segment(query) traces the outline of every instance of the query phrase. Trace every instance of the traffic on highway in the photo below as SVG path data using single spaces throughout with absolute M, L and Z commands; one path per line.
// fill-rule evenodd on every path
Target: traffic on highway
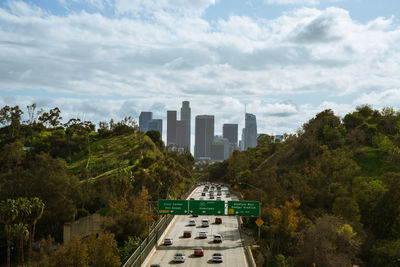
M 155 250 L 150 253 L 146 259 L 143 266 L 168 266 L 172 265 L 193 266 L 203 266 L 217 264 L 220 266 L 234 266 L 243 267 L 247 266 L 245 255 L 238 227 L 238 221 L 236 216 L 224 216 L 223 214 L 227 214 L 227 200 L 238 200 L 235 196 L 230 194 L 229 190 L 225 185 L 209 184 L 204 184 L 197 187 L 189 197 L 192 200 L 200 200 L 225 201 L 225 211 L 222 215 L 176 215 L 174 219 L 161 237 Z M 204 208 L 204 214 L 208 210 Z M 211 206 L 213 204 L 208 202 Z

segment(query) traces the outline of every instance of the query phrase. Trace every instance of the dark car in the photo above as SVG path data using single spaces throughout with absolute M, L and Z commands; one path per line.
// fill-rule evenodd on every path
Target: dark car
M 190 238 L 192 234 L 192 232 L 188 230 L 184 231 L 183 237 L 186 237 Z
M 215 219 L 215 224 L 222 224 L 222 218 L 218 217 L 216 218 Z

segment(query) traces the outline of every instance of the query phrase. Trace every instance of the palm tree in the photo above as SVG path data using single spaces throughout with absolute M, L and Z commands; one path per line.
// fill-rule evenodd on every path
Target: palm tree
M 7 267 L 10 267 L 10 253 L 11 233 L 11 225 L 15 222 L 18 215 L 18 211 L 16 203 L 16 201 L 12 199 L 8 199 L 1 202 L 0 203 L 0 221 L 5 224 L 5 228 L 7 239 Z
M 45 205 L 39 198 L 35 197 L 30 199 L 31 208 L 31 212 L 28 217 L 27 219 L 29 232 L 29 241 L 28 260 L 28 264 L 29 266 L 31 262 L 32 252 L 32 244 L 34 240 L 36 223 L 42 216 L 44 211 Z
M 31 212 L 31 204 L 29 200 L 25 197 L 21 197 L 16 200 L 16 205 L 18 210 L 18 214 L 16 218 L 18 232 L 17 230 L 17 238 L 18 262 L 18 266 L 23 265 L 24 263 L 24 254 L 23 247 L 24 237 L 26 233 L 27 227 L 27 222 Z

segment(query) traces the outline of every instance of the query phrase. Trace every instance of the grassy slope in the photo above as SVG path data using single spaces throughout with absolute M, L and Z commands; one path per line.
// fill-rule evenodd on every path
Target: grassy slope
M 136 134 L 132 134 L 130 135 L 126 135 L 110 137 L 101 139 L 97 139 L 91 142 L 90 147 L 90 156 L 88 152 L 77 154 L 69 165 L 69 167 L 75 174 L 79 174 L 86 167 L 92 177 L 102 177 L 110 175 L 121 168 L 128 167 L 132 168 L 141 160 L 140 151 L 143 151 L 143 154 L 160 155 L 161 153 L 148 136 L 140 136 Z

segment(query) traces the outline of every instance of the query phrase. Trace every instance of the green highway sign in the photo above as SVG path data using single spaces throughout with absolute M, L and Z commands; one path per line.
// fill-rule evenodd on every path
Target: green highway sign
M 225 215 L 225 201 L 205 200 L 190 200 L 189 203 L 189 214 L 206 215 Z
M 158 200 L 158 213 L 161 214 L 167 214 L 184 215 L 188 214 L 189 209 L 188 200 Z
M 228 215 L 245 216 L 260 216 L 260 202 L 256 201 L 228 201 Z

